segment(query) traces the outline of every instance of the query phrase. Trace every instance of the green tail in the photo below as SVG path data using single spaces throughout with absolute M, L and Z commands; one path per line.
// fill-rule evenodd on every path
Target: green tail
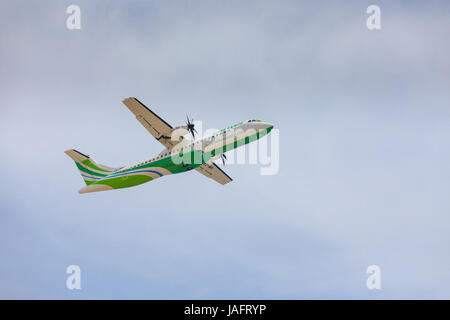
M 65 151 L 65 152 L 75 163 L 82 176 L 83 180 L 85 181 L 86 185 L 90 185 L 90 184 L 103 178 L 120 169 L 121 168 L 111 168 L 97 163 L 92 160 L 89 156 L 85 155 L 78 151 L 74 149 L 70 149 Z

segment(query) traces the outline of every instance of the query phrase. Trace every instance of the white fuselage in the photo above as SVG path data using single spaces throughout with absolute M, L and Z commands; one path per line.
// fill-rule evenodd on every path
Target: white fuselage
M 235 125 L 234 125 L 219 131 L 212 135 L 201 138 L 193 141 L 185 138 L 181 139 L 179 143 L 170 150 L 166 149 L 162 151 L 159 155 L 147 159 L 134 164 L 123 169 L 133 168 L 144 164 L 153 162 L 164 158 L 169 157 L 193 150 L 200 150 L 206 152 L 210 152 L 213 150 L 221 150 L 217 152 L 212 160 L 217 159 L 221 154 L 235 148 L 231 145 L 236 141 L 243 141 L 244 138 L 255 136 L 260 133 L 270 131 L 273 126 L 271 123 L 257 120 L 248 120 Z M 222 151 L 223 146 L 231 146 L 226 150 Z

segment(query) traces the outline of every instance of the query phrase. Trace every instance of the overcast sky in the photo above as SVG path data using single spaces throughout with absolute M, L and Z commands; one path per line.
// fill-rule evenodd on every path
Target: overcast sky
M 64 299 L 95 298 L 175 299 L 255 298 L 294 299 L 317 298 L 450 298 L 450 41 L 450 4 L 446 1 L 345 1 L 246 1 L 53 1 L 1 1 L 0 11 L 0 298 Z M 222 128 L 246 119 L 270 120 L 280 132 L 280 169 L 277 175 L 262 176 L 258 165 L 227 165 L 224 170 L 235 180 L 225 187 L 195 172 L 165 177 L 134 188 L 81 195 L 77 192 L 84 184 L 75 166 L 63 151 L 72 147 L 111 167 L 127 165 L 158 153 L 163 149 L 120 101 L 130 95 L 138 98 L 173 126 L 183 124 L 186 114 L 203 122 L 203 128 Z M 82 274 L 82 290 L 66 290 L 66 267 L 79 264 Z M 381 290 L 366 289 L 366 267 L 376 264 L 381 268 Z M 81 7 L 81 30 L 66 29 L 67 7 L 72 3 Z M 371 3 L 381 7 L 381 30 L 366 29 L 367 8 Z

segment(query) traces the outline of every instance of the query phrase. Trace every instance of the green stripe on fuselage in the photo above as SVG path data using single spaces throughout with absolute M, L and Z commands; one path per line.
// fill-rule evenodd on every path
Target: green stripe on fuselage
M 129 187 L 134 186 L 153 180 L 151 177 L 143 175 L 131 175 L 131 176 L 108 178 L 98 181 L 96 181 L 90 184 L 96 184 L 107 185 L 115 189 L 117 189 Z
M 204 159 L 204 163 L 205 163 L 212 158 L 216 156 L 244 145 L 257 140 L 262 137 L 268 134 L 272 129 L 272 127 L 268 128 L 270 129 L 258 131 L 254 134 L 249 136 L 242 139 L 237 140 L 226 145 L 204 153 L 203 157 Z

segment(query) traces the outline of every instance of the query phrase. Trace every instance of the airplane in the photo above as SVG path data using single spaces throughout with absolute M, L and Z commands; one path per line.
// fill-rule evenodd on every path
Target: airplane
M 233 180 L 213 162 L 221 158 L 224 166 L 226 158 L 225 152 L 257 140 L 266 135 L 273 129 L 273 123 L 257 120 L 247 120 L 218 131 L 214 134 L 195 141 L 196 130 L 192 120 L 187 116 L 186 125 L 179 126 L 174 128 L 148 108 L 136 98 L 130 97 L 122 101 L 129 110 L 135 115 L 137 119 L 152 136 L 166 148 L 156 156 L 131 165 L 117 168 L 112 168 L 98 163 L 88 156 L 74 149 L 64 151 L 75 163 L 84 181 L 87 186 L 79 190 L 79 194 L 131 187 L 139 185 L 166 175 L 186 172 L 193 169 L 207 177 L 223 185 Z M 193 140 L 186 139 L 182 136 L 191 133 Z

